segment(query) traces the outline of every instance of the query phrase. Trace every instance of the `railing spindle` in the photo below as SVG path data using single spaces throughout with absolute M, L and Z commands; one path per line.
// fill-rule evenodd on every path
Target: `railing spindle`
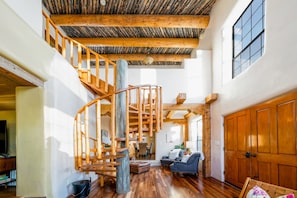
M 104 58 L 105 64 L 105 85 L 104 89 L 107 93 L 108 92 L 108 88 L 109 80 L 108 82 L 109 78 L 108 75 L 109 65 L 108 61 L 105 59 Z
M 86 163 L 89 164 L 90 164 L 90 151 L 89 136 L 89 112 L 88 107 L 85 107 L 84 121 L 84 125 L 85 141 L 85 150 L 86 148 L 85 153 Z
M 125 132 L 126 142 L 125 144 L 127 149 L 129 146 L 129 98 L 130 98 L 129 94 L 129 90 L 127 90 L 125 91 L 126 97 L 126 127 Z
M 78 165 L 79 169 L 82 165 L 82 138 L 81 123 L 81 115 L 79 112 L 77 115 L 77 135 L 76 133 L 77 137 L 77 153 Z
M 150 119 L 149 124 L 149 134 L 151 138 L 153 135 L 153 102 L 152 97 L 153 93 L 152 91 L 152 87 L 150 84 L 149 89 L 149 99 L 148 97 L 149 103 L 149 121 Z
M 101 159 L 102 155 L 102 147 L 101 136 L 102 138 L 101 129 L 101 103 L 99 99 L 96 104 L 96 130 L 97 134 L 96 132 L 97 146 L 97 159 Z
M 142 126 L 143 126 L 142 123 L 142 106 L 143 102 L 141 101 L 143 101 L 141 97 L 142 96 L 141 93 L 141 89 L 139 86 L 138 90 L 138 94 L 137 94 L 139 98 L 138 101 L 139 104 L 138 105 L 139 109 L 138 107 L 138 135 L 139 133 L 138 141 L 141 142 L 142 142 L 142 131 L 143 133 Z

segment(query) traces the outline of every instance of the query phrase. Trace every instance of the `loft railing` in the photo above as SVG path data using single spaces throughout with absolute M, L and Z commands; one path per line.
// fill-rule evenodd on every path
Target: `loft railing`
M 80 77 L 82 72 L 87 72 L 87 78 L 89 83 L 91 83 L 91 75 L 94 75 L 96 79 L 96 86 L 103 90 L 107 93 L 108 91 L 108 84 L 112 84 L 115 89 L 116 85 L 116 81 L 114 80 L 116 76 L 116 64 L 105 57 L 99 54 L 94 51 L 71 38 L 64 35 L 62 32 L 54 23 L 44 11 L 43 12 L 45 28 L 45 39 L 49 45 L 56 48 L 62 55 L 74 68 L 78 69 Z M 91 70 L 91 57 L 95 57 L 94 61 L 94 65 Z M 104 75 L 101 74 L 101 79 L 100 76 L 100 67 L 104 67 Z M 109 79 L 109 71 L 113 71 L 113 79 Z M 100 87 L 100 80 L 104 81 L 103 87 Z

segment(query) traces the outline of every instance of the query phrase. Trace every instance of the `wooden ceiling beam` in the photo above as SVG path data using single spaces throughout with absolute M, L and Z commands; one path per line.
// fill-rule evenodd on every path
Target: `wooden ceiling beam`
M 176 111 L 187 110 L 196 114 L 198 114 L 203 115 L 204 113 L 204 104 L 195 103 L 179 104 L 165 104 L 167 103 L 163 104 L 163 110 L 168 111 Z
M 186 93 L 179 93 L 177 97 L 176 98 L 176 103 L 179 104 L 183 104 L 186 99 Z
M 195 38 L 72 38 L 74 39 L 80 43 L 87 46 L 108 46 L 119 47 L 117 46 L 126 47 L 151 47 L 178 48 L 197 48 L 199 43 L 199 39 Z
M 202 16 L 184 15 L 104 15 L 100 14 L 96 15 L 51 15 L 51 19 L 53 20 L 56 25 L 63 26 L 90 26 L 113 27 L 136 27 L 171 28 L 205 28 L 208 26 L 210 17 L 201 15 Z
M 217 93 L 213 93 L 209 95 L 205 98 L 205 103 L 208 104 L 210 104 L 217 100 L 218 96 L 218 94 Z
M 173 115 L 175 111 L 169 111 L 166 116 L 166 119 L 171 119 L 171 118 Z
M 155 62 L 181 62 L 185 59 L 187 58 L 191 58 L 191 55 L 185 54 L 149 54 L 149 56 L 153 58 Z M 113 60 L 124 59 L 128 61 L 143 61 L 146 56 L 147 58 L 147 54 L 101 54 L 111 60 Z M 95 56 L 91 54 L 90 59 L 91 60 L 95 60 Z M 83 59 L 87 59 L 87 56 L 85 55 L 82 56 Z

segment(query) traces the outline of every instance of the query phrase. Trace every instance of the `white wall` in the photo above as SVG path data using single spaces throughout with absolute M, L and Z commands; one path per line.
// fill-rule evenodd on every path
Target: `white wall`
M 30 0 L 4 0 L 22 19 L 23 20 L 38 34 L 41 36 L 42 34 L 42 20 L 40 11 L 42 10 L 42 1 Z
M 28 71 L 42 79 L 46 80 L 48 71 L 47 72 L 48 65 L 50 65 L 53 57 L 55 53 L 55 49 L 50 48 L 41 36 L 21 18 L 4 2 L 6 1 L 0 1 L 0 26 L 2 27 L 0 33 L 0 54 L 10 60 L 14 63 L 20 66 L 24 69 Z M 38 13 L 40 14 L 36 18 L 42 19 L 41 8 L 37 10 L 29 10 L 32 9 L 36 9 L 35 6 L 30 6 L 27 11 L 29 12 Z M 20 9 L 24 9 L 21 6 Z M 29 18 L 33 20 L 35 19 Z
M 48 67 L 50 68 L 49 79 L 45 84 L 44 88 L 36 88 L 18 87 L 16 93 L 17 135 L 17 170 L 18 174 L 17 191 L 17 195 L 28 196 L 65 197 L 72 193 L 72 182 L 89 177 L 95 178 L 95 174 L 85 175 L 79 172 L 74 169 L 74 138 L 74 117 L 79 109 L 85 104 L 93 98 L 82 85 L 75 70 L 67 63 L 61 55 L 57 52 L 52 62 Z
M 14 9 L 10 8 L 4 1 L 0 1 L 0 16 L 2 19 L 9 18 L 9 20 L 0 20 L 0 24 L 2 28 L 0 32 L 0 54 L 45 81 L 44 87 L 18 87 L 16 91 L 16 113 L 17 173 L 17 195 L 22 196 L 28 196 L 65 197 L 71 193 L 71 182 L 84 178 L 84 175 L 74 170 L 73 143 L 73 131 L 74 117 L 77 111 L 93 97 L 87 91 L 82 85 L 76 73 L 70 65 L 65 61 L 63 57 L 47 44 L 40 35 L 37 29 L 42 27 L 37 21 L 42 21 L 41 9 L 40 2 L 26 1 L 12 1 L 7 3 Z M 94 179 L 95 175 L 89 175 Z M 20 16 L 17 15 L 13 10 L 17 12 Z M 25 21 L 20 17 L 24 17 Z M 23 10 L 25 6 L 26 11 Z
M 71 65 L 57 52 L 55 57 L 50 67 L 50 76 L 51 76 L 45 85 L 45 99 L 44 103 L 45 107 L 44 111 L 45 113 L 45 124 L 44 135 L 46 158 L 47 181 L 48 185 L 47 192 L 47 197 L 66 197 L 72 193 L 72 182 L 81 179 L 90 177 L 95 178 L 94 174 L 85 175 L 75 170 L 74 165 L 74 117 L 79 109 L 88 102 L 93 99 L 93 95 L 88 92 L 79 80 L 77 71 L 71 67 Z
M 208 43 L 211 43 L 211 49 L 213 50 L 212 67 L 212 86 L 213 92 L 219 93 L 219 98 L 211 107 L 211 137 L 212 171 L 211 175 L 217 179 L 224 180 L 223 170 L 224 168 L 223 143 L 223 116 L 289 91 L 297 87 L 296 73 L 297 71 L 297 58 L 296 54 L 297 48 L 297 28 L 292 19 L 297 17 L 295 9 L 297 5 L 297 1 L 293 0 L 287 0 L 285 4 L 281 1 L 273 0 L 266 1 L 265 51 L 264 55 L 247 70 L 234 79 L 231 79 L 231 73 L 232 59 L 230 50 L 232 50 L 232 44 L 230 27 L 250 1 L 248 0 L 218 0 L 211 14 L 210 29 L 206 31 L 206 36 L 200 43 L 201 48 L 205 49 L 209 49 Z M 280 15 L 279 8 L 285 10 Z
M 162 129 L 157 133 L 156 134 L 156 149 L 155 160 L 157 160 L 159 162 L 162 157 L 163 156 L 167 156 L 170 150 L 174 149 L 174 148 L 175 145 L 179 145 L 183 142 L 182 125 L 180 125 L 172 123 L 164 123 L 163 129 Z
M 185 103 L 204 103 L 205 98 L 211 91 L 211 51 L 207 50 L 198 50 L 197 53 L 197 58 L 187 59 L 184 62 L 184 69 L 143 69 L 129 68 L 128 73 L 128 84 L 136 85 L 145 84 L 149 84 L 158 85 L 162 87 L 163 95 L 163 103 L 176 103 L 176 98 L 179 93 L 187 93 L 187 98 Z
M 42 88 L 34 87 L 18 87 L 16 90 L 16 128 L 17 156 L 16 160 L 17 168 L 17 196 L 44 196 L 46 189 L 46 176 L 45 161 L 46 157 L 44 154 L 44 136 L 43 132 L 44 124 L 43 101 L 44 97 Z

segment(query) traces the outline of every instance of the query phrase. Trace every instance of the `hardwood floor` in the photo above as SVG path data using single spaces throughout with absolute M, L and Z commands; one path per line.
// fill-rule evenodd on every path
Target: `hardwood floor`
M 142 173 L 136 174 L 131 173 L 130 178 L 131 184 L 130 192 L 126 194 L 116 194 L 116 184 L 109 180 L 105 181 L 104 187 L 99 187 L 99 181 L 93 182 L 90 194 L 89 194 L 88 198 L 158 198 L 189 198 L 193 197 L 206 198 L 233 198 L 238 197 L 240 193 L 240 189 L 236 188 L 232 186 L 221 182 L 213 178 L 203 178 L 201 174 L 197 177 L 193 175 L 183 175 L 175 174 L 173 175 L 167 167 L 162 168 L 158 166 L 156 167 L 151 167 L 149 172 Z M 8 190 L 5 191 L 3 187 L 0 190 L 0 197 L 15 198 L 15 188 L 13 192 L 7 192 Z
M 238 197 L 240 193 L 240 189 L 234 187 L 224 183 L 212 178 L 204 178 L 201 176 L 196 177 L 193 175 L 186 175 L 172 174 L 168 168 L 155 167 L 151 167 L 150 171 L 148 172 L 137 174 L 131 174 L 130 181 L 131 179 L 131 187 L 129 193 L 120 195 L 115 193 L 116 185 L 110 181 L 106 182 L 104 188 L 100 188 L 98 184 L 93 184 L 91 191 L 88 197 L 91 198 L 148 198 L 189 198 L 193 197 L 210 198 L 233 198 Z

